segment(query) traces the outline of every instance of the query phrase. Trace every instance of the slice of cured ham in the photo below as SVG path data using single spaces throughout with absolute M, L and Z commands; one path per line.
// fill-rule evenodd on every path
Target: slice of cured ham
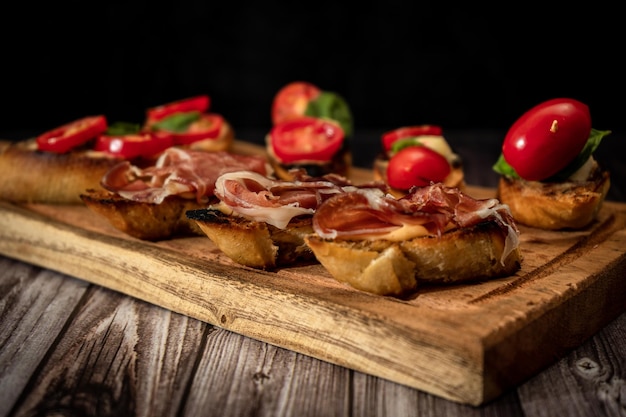
M 159 158 L 154 165 L 143 169 L 136 166 L 127 161 L 121 162 L 110 170 L 102 179 L 101 184 L 104 188 L 129 200 L 159 204 L 168 196 L 177 195 L 187 198 L 194 198 L 200 203 L 206 203 L 213 195 L 217 178 L 224 173 L 243 170 L 249 170 L 262 175 L 269 175 L 272 171 L 265 158 L 258 156 L 248 156 L 232 154 L 227 152 L 210 152 L 186 150 L 175 148 L 169 148 Z
M 447 230 L 456 228 L 471 227 L 483 222 L 493 221 L 502 229 L 506 239 L 502 261 L 519 245 L 519 231 L 507 205 L 502 204 L 496 199 L 487 199 L 477 200 L 465 194 L 456 188 L 447 187 L 440 183 L 424 187 L 414 187 L 409 194 L 400 199 L 378 193 L 368 189 L 359 189 L 354 192 L 333 196 L 318 207 L 313 218 L 313 229 L 323 239 L 348 239 L 353 240 L 372 239 L 403 240 L 426 235 L 439 236 Z
M 352 185 L 350 181 L 344 177 L 336 174 L 328 174 L 321 177 L 313 177 L 306 175 L 303 171 L 294 173 L 295 181 L 288 181 L 271 179 L 257 173 L 248 171 L 225 173 L 217 179 L 215 194 L 221 201 L 217 208 L 222 211 L 239 215 L 254 221 L 267 223 L 279 228 L 284 229 L 294 217 L 302 215 L 312 215 L 320 204 L 334 195 L 354 191 L 362 186 Z M 371 183 L 364 187 L 377 187 L 378 192 L 387 187 L 382 183 Z

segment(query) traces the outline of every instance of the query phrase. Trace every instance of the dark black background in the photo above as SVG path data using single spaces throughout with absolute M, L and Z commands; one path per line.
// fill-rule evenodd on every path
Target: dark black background
M 148 1 L 14 3 L 4 11 L 0 28 L 2 84 L 0 94 L 0 138 L 20 140 L 90 114 L 105 114 L 109 121 L 142 122 L 146 108 L 194 95 L 207 94 L 212 98 L 212 110 L 222 114 L 231 122 L 239 139 L 261 143 L 270 126 L 270 110 L 273 97 L 280 88 L 291 81 L 304 80 L 344 96 L 351 108 L 356 126 L 353 149 L 356 164 L 368 168 L 380 148 L 380 133 L 400 126 L 427 123 L 441 125 L 450 144 L 465 159 L 465 168 L 478 184 L 493 186 L 499 177 L 490 169 L 499 154 L 502 140 L 509 126 L 528 108 L 553 97 L 573 97 L 589 105 L 594 128 L 614 132 L 603 140 L 596 157 L 613 171 L 611 198 L 626 201 L 626 165 L 622 162 L 626 147 L 626 111 L 623 55 L 625 50 L 622 11 L 596 3 L 583 7 L 516 4 L 489 5 L 388 1 L 380 2 L 206 1 L 195 0 L 164 4 Z
M 503 10 L 491 7 L 481 10 L 468 2 L 461 6 L 439 2 L 435 5 L 392 1 L 347 3 L 333 2 L 248 2 L 186 1 L 157 6 L 156 2 L 110 2 L 104 3 L 79 2 L 67 3 L 48 2 L 36 7 L 24 3 L 5 16 L 3 36 L 2 132 L 47 129 L 89 114 L 104 113 L 112 121 L 141 121 L 147 107 L 197 94 L 209 94 L 213 100 L 212 110 L 226 116 L 236 128 L 269 128 L 271 100 L 279 88 L 292 80 L 306 80 L 343 95 L 352 108 L 356 130 L 387 129 L 411 124 L 434 123 L 449 129 L 505 129 L 525 110 L 546 99 L 561 96 L 577 98 L 590 106 L 595 129 L 625 131 L 623 48 L 618 10 L 591 5 L 583 9 L 544 6 L 534 9 L 520 4 Z

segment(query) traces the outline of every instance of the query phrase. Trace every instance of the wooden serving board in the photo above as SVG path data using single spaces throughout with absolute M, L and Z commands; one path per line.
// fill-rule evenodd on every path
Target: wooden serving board
M 181 238 L 158 242 L 139 241 L 112 228 L 105 220 L 81 206 L 16 205 L 0 201 L 0 254 L 68 274 L 238 333 L 335 364 L 400 383 L 457 402 L 475 405 L 485 403 L 529 378 L 584 341 L 626 309 L 626 204 L 606 202 L 590 230 L 571 232 L 550 232 L 521 227 L 521 247 L 524 257 L 521 270 L 513 276 L 482 283 L 441 287 L 422 287 L 408 300 L 362 293 L 336 281 L 317 263 L 266 272 L 233 264 L 205 237 Z M 494 197 L 494 190 L 469 186 L 466 193 L 478 198 Z M 371 180 L 371 172 L 357 169 L 352 172 L 354 182 Z M 257 149 L 244 146 L 242 154 Z

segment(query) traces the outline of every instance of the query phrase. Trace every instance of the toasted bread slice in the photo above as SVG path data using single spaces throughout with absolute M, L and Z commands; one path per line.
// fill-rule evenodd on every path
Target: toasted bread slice
M 504 176 L 500 178 L 497 191 L 497 195 L 501 202 L 508 205 L 515 220 L 520 223 L 529 226 L 549 230 L 572 229 L 580 229 L 586 227 L 595 219 L 610 188 L 610 174 L 606 171 L 598 172 L 587 181 L 579 182 L 544 183 L 535 181 L 527 181 Z
M 471 227 L 453 229 L 439 236 L 425 236 L 397 242 L 385 240 L 334 240 L 324 239 L 316 235 L 306 236 L 305 241 L 314 253 L 318 261 L 339 281 L 344 282 L 358 289 L 376 294 L 399 296 L 414 290 L 419 283 L 446 284 L 485 280 L 512 274 L 521 267 L 522 256 L 518 246 L 505 256 L 505 236 L 501 228 L 494 222 L 484 222 Z
M 240 264 L 258 269 L 271 270 L 281 266 L 291 265 L 297 262 L 312 261 L 315 257 L 304 241 L 304 236 L 312 233 L 312 229 L 310 217 L 294 218 L 284 230 L 263 222 L 251 221 L 239 216 L 226 214 L 216 209 L 200 209 L 187 211 L 187 217 L 195 222 L 208 238 L 226 255 L 234 261 Z
M 186 211 L 204 207 L 195 200 L 183 198 L 175 195 L 168 196 L 159 204 L 133 201 L 107 191 L 88 190 L 80 195 L 81 199 L 90 210 L 104 217 L 117 229 L 131 236 L 144 240 L 156 241 L 182 235 L 204 235 L 195 222 L 189 220 L 185 215 Z
M 109 169 L 121 161 L 104 153 L 87 150 L 79 150 L 61 154 L 39 151 L 34 139 L 20 142 L 0 142 L 0 174 L 3 178 L 0 182 L 0 199 L 21 203 L 68 204 L 82 204 L 80 194 L 89 189 L 101 189 L 100 180 Z

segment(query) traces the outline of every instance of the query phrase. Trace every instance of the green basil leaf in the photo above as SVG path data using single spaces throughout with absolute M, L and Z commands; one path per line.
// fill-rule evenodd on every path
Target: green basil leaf
M 311 117 L 326 118 L 334 120 L 339 123 L 343 130 L 346 138 L 350 138 L 353 133 L 353 121 L 350 109 L 347 103 L 342 97 L 335 93 L 326 91 L 322 91 L 318 97 L 314 100 L 310 101 L 304 114 Z
M 418 137 L 408 137 L 397 140 L 391 144 L 391 154 L 394 154 L 405 148 L 412 146 L 423 146 L 423 144 L 419 141 Z
M 164 130 L 176 133 L 182 133 L 186 132 L 191 124 L 199 119 L 201 115 L 200 112 L 194 111 L 192 112 L 188 112 L 176 113 L 172 115 L 168 116 L 152 125 L 153 130 Z
M 113 136 L 122 136 L 132 134 L 138 134 L 141 130 L 141 125 L 135 123 L 125 122 L 116 122 L 109 125 L 106 131 L 106 135 Z
M 493 165 L 492 169 L 499 174 L 502 175 L 514 178 L 520 178 L 514 169 L 507 163 L 502 154 L 500 154 L 499 158 L 495 164 Z

